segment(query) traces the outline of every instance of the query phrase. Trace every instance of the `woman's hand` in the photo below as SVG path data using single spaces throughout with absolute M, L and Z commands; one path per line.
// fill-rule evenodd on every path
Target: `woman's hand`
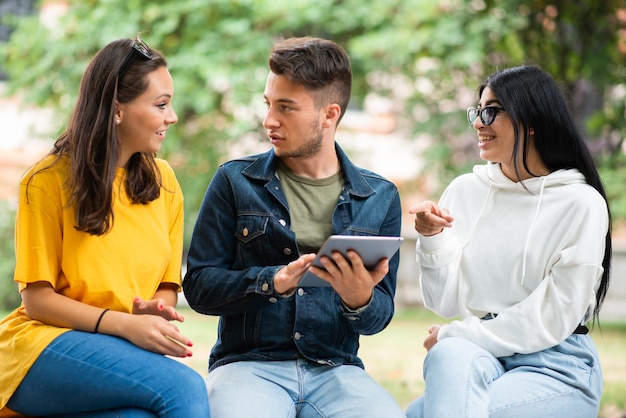
M 429 334 L 425 339 L 423 343 L 423 345 L 426 349 L 428 351 L 437 343 L 438 339 L 438 334 L 440 327 L 440 325 L 436 324 L 429 326 L 428 330 Z
M 160 316 L 169 321 L 175 321 L 184 322 L 184 317 L 172 306 L 167 306 L 165 300 L 161 298 L 143 301 L 140 297 L 135 297 L 133 300 L 133 311 L 132 313 L 137 315 L 144 314 L 155 315 Z
M 133 300 L 133 316 L 140 317 L 139 321 L 130 321 L 128 326 L 133 328 L 127 338 L 135 344 L 148 350 L 162 354 L 183 357 L 187 357 L 193 355 L 188 348 L 193 345 L 191 341 L 183 335 L 177 327 L 168 321 L 175 321 L 184 322 L 184 317 L 172 306 L 168 306 L 163 298 L 159 298 L 148 300 L 144 300 L 136 296 Z M 141 330 L 134 329 L 137 326 L 141 326 Z
M 424 201 L 408 209 L 410 214 L 416 214 L 414 226 L 417 232 L 424 236 L 431 236 L 436 235 L 442 232 L 444 228 L 451 227 L 454 219 L 445 208 L 440 208 L 435 202 L 429 201 Z
M 130 315 L 125 313 L 108 311 L 104 316 L 101 323 L 100 328 L 103 332 L 123 337 L 138 346 L 145 349 L 156 353 L 178 357 L 189 357 L 193 354 L 189 348 L 193 346 L 192 341 L 183 335 L 177 326 L 159 314 L 136 314 Z M 152 305 L 150 301 L 146 301 L 148 305 Z M 161 312 L 168 310 L 164 309 Z

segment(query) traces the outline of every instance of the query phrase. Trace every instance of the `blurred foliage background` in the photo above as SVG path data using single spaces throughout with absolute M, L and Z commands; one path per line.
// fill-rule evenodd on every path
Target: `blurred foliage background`
M 186 200 L 186 239 L 187 243 L 205 189 L 218 164 L 225 158 L 229 149 L 242 141 L 265 141 L 261 123 L 265 109 L 262 93 L 267 73 L 267 55 L 276 38 L 309 35 L 332 39 L 345 47 L 353 63 L 354 85 L 351 109 L 362 110 L 370 99 L 384 100 L 396 119 L 396 128 L 409 139 L 427 135 L 432 142 L 424 154 L 425 166 L 411 187 L 428 184 L 433 198 L 454 177 L 478 162 L 474 142 L 469 140 L 465 109 L 477 101 L 475 90 L 485 76 L 498 69 L 526 63 L 537 63 L 561 81 L 571 100 L 571 108 L 600 165 L 616 220 L 626 219 L 626 169 L 624 150 L 626 84 L 626 3 L 622 0 L 292 0 L 51 0 L 32 3 L 34 12 L 26 17 L 3 13 L 1 23 L 12 28 L 8 41 L 0 43 L 0 67 L 7 76 L 8 95 L 21 92 L 28 102 L 54 109 L 56 126 L 50 126 L 51 138 L 61 132 L 73 106 L 83 70 L 97 50 L 114 39 L 134 37 L 139 31 L 144 41 L 165 53 L 176 86 L 174 105 L 181 121 L 171 128 L 161 156 L 169 160 L 177 172 Z M 11 254 L 2 246 L 0 274 L 8 274 Z M 44 20 L 38 11 L 47 7 L 62 11 L 54 20 Z M 0 219 L 2 239 L 11 236 L 12 220 Z

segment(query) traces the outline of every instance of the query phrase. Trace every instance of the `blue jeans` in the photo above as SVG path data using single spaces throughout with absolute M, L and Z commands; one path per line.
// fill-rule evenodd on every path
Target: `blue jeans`
M 461 338 L 445 338 L 436 343 L 426 356 L 424 363 L 425 394 L 410 404 L 406 411 L 408 418 L 426 417 L 431 418 L 467 417 L 476 418 L 507 418 L 548 417 L 587 418 L 597 417 L 602 390 L 602 377 L 599 359 L 594 343 L 588 335 L 572 335 L 559 345 L 536 353 L 515 355 L 508 357 L 497 358 L 475 344 Z
M 391 396 L 360 367 L 350 365 L 334 366 L 320 365 L 301 359 L 291 361 L 244 361 L 231 363 L 217 367 L 209 373 L 207 384 L 211 401 L 211 414 L 216 417 L 225 418 L 253 417 L 258 418 L 318 418 L 323 417 L 346 418 L 362 418 L 366 417 L 379 418 L 405 418 L 403 411 Z
M 56 338 L 41 354 L 9 401 L 8 408 L 28 415 L 94 418 L 116 417 L 131 418 L 153 418 L 157 417 L 180 418 L 209 418 L 209 411 L 207 391 L 202 376 L 187 366 L 173 359 L 142 349 L 123 339 L 107 335 L 86 333 L 78 331 L 69 331 Z

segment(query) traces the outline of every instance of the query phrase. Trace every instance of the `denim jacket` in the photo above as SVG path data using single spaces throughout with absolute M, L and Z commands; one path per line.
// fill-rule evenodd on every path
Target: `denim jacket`
M 295 234 L 291 231 L 288 203 L 276 174 L 277 158 L 272 150 L 265 153 L 227 162 L 219 167 L 206 192 L 193 233 L 183 285 L 184 294 L 191 307 L 199 313 L 220 316 L 217 339 L 209 360 L 209 370 L 227 363 L 246 360 L 267 361 L 286 360 L 304 357 L 320 364 L 336 365 L 347 364 L 364 367 L 357 354 L 360 334 L 370 335 L 382 331 L 392 319 L 399 253 L 389 260 L 389 274 L 375 287 L 370 303 L 364 308 L 354 311 L 345 308 L 336 292 L 330 287 L 316 287 L 298 288 L 292 295 L 285 297 L 274 292 L 273 278 L 277 270 L 299 257 Z M 356 167 L 336 143 L 336 151 L 346 180 L 332 217 L 333 234 L 399 236 L 401 231 L 401 210 L 399 194 L 394 184 L 375 173 Z

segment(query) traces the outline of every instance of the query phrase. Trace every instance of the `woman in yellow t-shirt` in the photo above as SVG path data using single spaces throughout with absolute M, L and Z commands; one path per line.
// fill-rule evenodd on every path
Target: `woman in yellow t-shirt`
M 173 83 L 163 55 L 136 38 L 113 41 L 96 54 L 83 75 L 77 104 L 65 132 L 57 139 L 50 154 L 28 171 L 21 181 L 16 226 L 16 279 L 24 303 L 0 323 L 0 415 L 12 411 L 27 415 L 77 417 L 209 417 L 207 393 L 202 377 L 188 366 L 165 356 L 190 357 L 192 344 L 171 321 L 184 321 L 175 308 L 181 281 L 183 218 L 183 196 L 173 171 L 165 161 L 155 158 L 169 126 L 178 120 L 172 107 Z

